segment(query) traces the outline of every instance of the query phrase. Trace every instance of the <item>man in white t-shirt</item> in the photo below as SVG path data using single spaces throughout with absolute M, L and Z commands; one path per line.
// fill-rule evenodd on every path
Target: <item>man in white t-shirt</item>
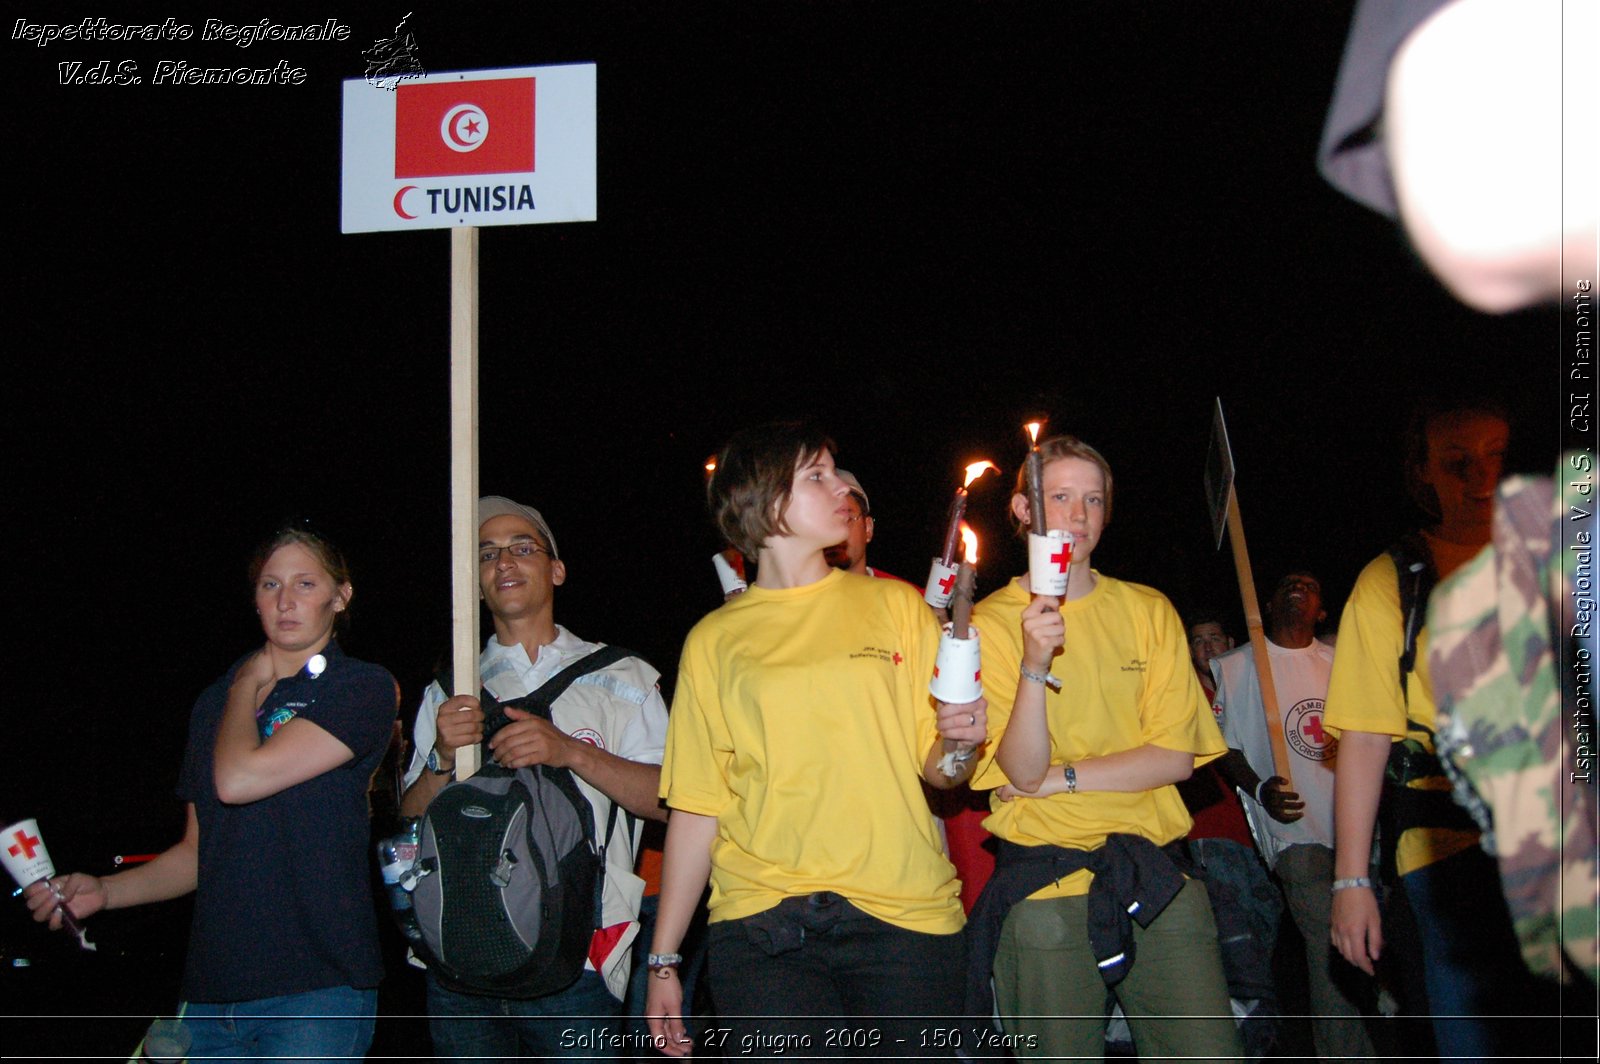
M 1360 994 L 1361 973 L 1331 950 L 1329 920 L 1333 874 L 1333 767 L 1338 743 L 1322 729 L 1322 713 L 1332 667 L 1333 649 L 1315 638 L 1316 627 L 1325 617 L 1319 580 L 1307 572 L 1291 572 L 1280 580 L 1266 609 L 1267 648 L 1278 702 L 1278 721 L 1289 756 L 1293 787 L 1274 772 L 1271 745 L 1252 648 L 1248 645 L 1211 661 L 1224 738 L 1230 748 L 1222 769 L 1245 795 L 1244 808 L 1259 850 L 1280 880 L 1291 915 L 1305 941 L 1314 1044 L 1319 1056 L 1368 1058 L 1375 1053 L 1352 997 Z
M 511 1000 L 461 993 L 428 976 L 428 1006 L 435 1056 L 453 1059 L 517 1059 L 528 1056 L 611 1055 L 621 1028 L 621 1000 L 628 984 L 632 942 L 637 934 L 643 882 L 633 871 L 637 839 L 621 816 L 608 843 L 601 917 L 583 974 L 572 987 L 538 999 Z M 505 710 L 510 719 L 485 743 L 484 755 L 511 769 L 540 763 L 568 768 L 594 811 L 596 836 L 604 831 L 613 802 L 638 817 L 666 820 L 657 796 L 667 719 L 655 669 L 634 656 L 578 678 L 552 703 L 552 722 L 514 708 Z M 553 622 L 554 593 L 567 574 L 548 525 L 536 509 L 491 495 L 478 500 L 480 588 L 495 628 L 480 657 L 480 684 L 501 704 L 530 694 L 557 673 L 599 648 Z M 406 776 L 401 814 L 417 817 L 453 777 L 457 749 L 483 740 L 485 715 L 476 696 L 451 697 L 435 682 L 426 691 L 414 729 L 414 755 Z M 572 1044 L 572 1017 L 583 1017 L 582 1031 L 594 1036 Z

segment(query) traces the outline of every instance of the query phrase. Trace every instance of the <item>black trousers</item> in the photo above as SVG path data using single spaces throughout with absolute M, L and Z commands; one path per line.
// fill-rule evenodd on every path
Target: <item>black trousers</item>
M 950 1059 L 962 1038 L 955 1032 L 964 989 L 966 954 L 964 934 L 935 935 L 906 930 L 873 917 L 830 891 L 785 900 L 774 908 L 747 918 L 711 924 L 707 933 L 707 974 L 717 1013 L 701 1041 L 705 1048 L 743 1059 L 822 1056 L 854 1058 L 907 1057 Z

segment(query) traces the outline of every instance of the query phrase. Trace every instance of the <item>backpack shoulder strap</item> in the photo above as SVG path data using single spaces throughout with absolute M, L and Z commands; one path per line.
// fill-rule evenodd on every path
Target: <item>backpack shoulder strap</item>
M 583 676 L 606 668 L 625 658 L 638 656 L 627 649 L 613 645 L 603 645 L 559 671 L 537 689 L 525 696 L 502 703 L 485 687 L 480 687 L 478 696 L 485 715 L 485 742 L 510 720 L 504 712 L 504 705 L 511 705 L 549 720 L 554 702 L 571 684 Z M 436 667 L 434 675 L 442 690 L 449 696 L 453 689 L 453 663 L 446 659 Z
M 448 656 L 436 662 L 433 672 L 433 677 L 447 698 L 451 697 L 455 694 L 453 680 L 453 661 Z M 488 690 L 480 685 L 478 696 L 488 712 L 491 705 L 496 707 L 500 704 Z
M 527 711 L 549 718 L 553 704 L 575 681 L 588 674 L 600 671 L 626 658 L 636 656 L 630 650 L 614 645 L 603 645 L 559 671 L 532 693 L 513 703 Z
M 562 669 L 529 695 L 514 702 L 518 707 L 551 721 L 553 704 L 575 681 L 588 674 L 600 671 L 626 658 L 636 656 L 626 648 L 605 644 Z M 611 842 L 619 814 L 625 817 L 625 824 L 631 838 L 634 816 L 623 809 L 620 802 L 611 799 L 604 829 L 595 840 L 598 868 L 592 895 L 592 927 L 598 930 L 603 926 L 604 890 L 609 870 L 607 866 L 607 850 Z
M 1430 550 L 1420 533 L 1411 531 L 1387 550 L 1396 567 L 1404 636 L 1402 650 L 1397 663 L 1402 694 L 1405 695 L 1408 675 L 1415 670 L 1418 635 L 1425 622 L 1427 603 L 1437 579 L 1437 570 Z

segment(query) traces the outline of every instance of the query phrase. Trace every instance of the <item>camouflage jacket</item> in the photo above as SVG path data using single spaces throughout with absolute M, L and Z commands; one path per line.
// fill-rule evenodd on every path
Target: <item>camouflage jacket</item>
M 1571 568 L 1588 563 L 1566 547 L 1575 536 L 1572 517 L 1593 514 L 1592 494 L 1580 498 L 1572 484 L 1562 500 L 1548 478 L 1510 478 L 1499 489 L 1491 546 L 1437 587 L 1429 605 L 1430 667 L 1438 710 L 1437 746 L 1466 800 L 1486 831 L 1485 845 L 1497 858 L 1509 909 L 1526 962 L 1532 971 L 1566 980 L 1565 963 L 1597 978 L 1597 908 L 1600 904 L 1600 867 L 1596 847 L 1596 794 L 1592 773 L 1579 771 L 1593 746 L 1589 647 L 1572 645 L 1563 607 L 1572 602 Z

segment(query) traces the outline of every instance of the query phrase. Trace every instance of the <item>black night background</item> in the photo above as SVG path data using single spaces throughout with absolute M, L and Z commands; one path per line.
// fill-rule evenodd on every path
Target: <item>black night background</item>
M 1554 308 L 1490 318 L 1458 305 L 1419 264 L 1394 224 L 1346 200 L 1318 177 L 1313 157 L 1349 20 L 1350 4 L 651 2 L 328 5 L 14 9 L 13 19 L 344 21 L 348 43 L 4 43 L 8 187 L 7 538 L 6 820 L 36 816 L 59 870 L 112 871 L 112 857 L 164 849 L 182 828 L 174 788 L 193 697 L 260 637 L 243 572 L 249 550 L 281 516 L 310 514 L 346 548 L 356 572 L 350 651 L 395 672 L 407 719 L 448 640 L 448 233 L 339 234 L 340 85 L 365 71 L 361 52 L 407 15 L 428 72 L 595 61 L 599 88 L 599 221 L 481 231 L 480 486 L 541 508 L 570 566 L 556 616 L 580 635 L 641 650 L 671 679 L 683 635 L 718 599 L 701 464 L 737 428 L 768 417 L 817 416 L 870 493 L 877 522 L 872 563 L 920 584 L 964 463 L 987 456 L 1014 474 L 1030 414 L 1096 444 L 1115 467 L 1116 512 L 1096 565 L 1166 592 L 1180 609 L 1223 602 L 1243 624 L 1230 556 L 1212 541 L 1201 481 L 1214 397 L 1226 405 L 1258 582 L 1301 564 L 1319 573 L 1335 610 L 1364 562 L 1415 520 L 1398 475 L 1397 435 L 1420 388 L 1480 384 L 1509 403 L 1517 418 L 1512 471 L 1549 471 L 1559 446 L 1559 353 Z M 13 900 L 0 927 L 7 1014 L 129 1016 L 29 1028 L 56 1052 L 125 1053 L 151 1015 L 173 1007 L 184 925 L 172 906 L 96 918 L 97 956 L 36 930 Z M 306 68 L 301 86 L 152 86 L 147 78 L 157 61 Z M 975 485 L 970 517 L 985 542 L 980 594 L 1026 565 L 1005 524 L 1002 480 Z M 136 59 L 147 81 L 139 86 L 59 86 L 58 62 Z

